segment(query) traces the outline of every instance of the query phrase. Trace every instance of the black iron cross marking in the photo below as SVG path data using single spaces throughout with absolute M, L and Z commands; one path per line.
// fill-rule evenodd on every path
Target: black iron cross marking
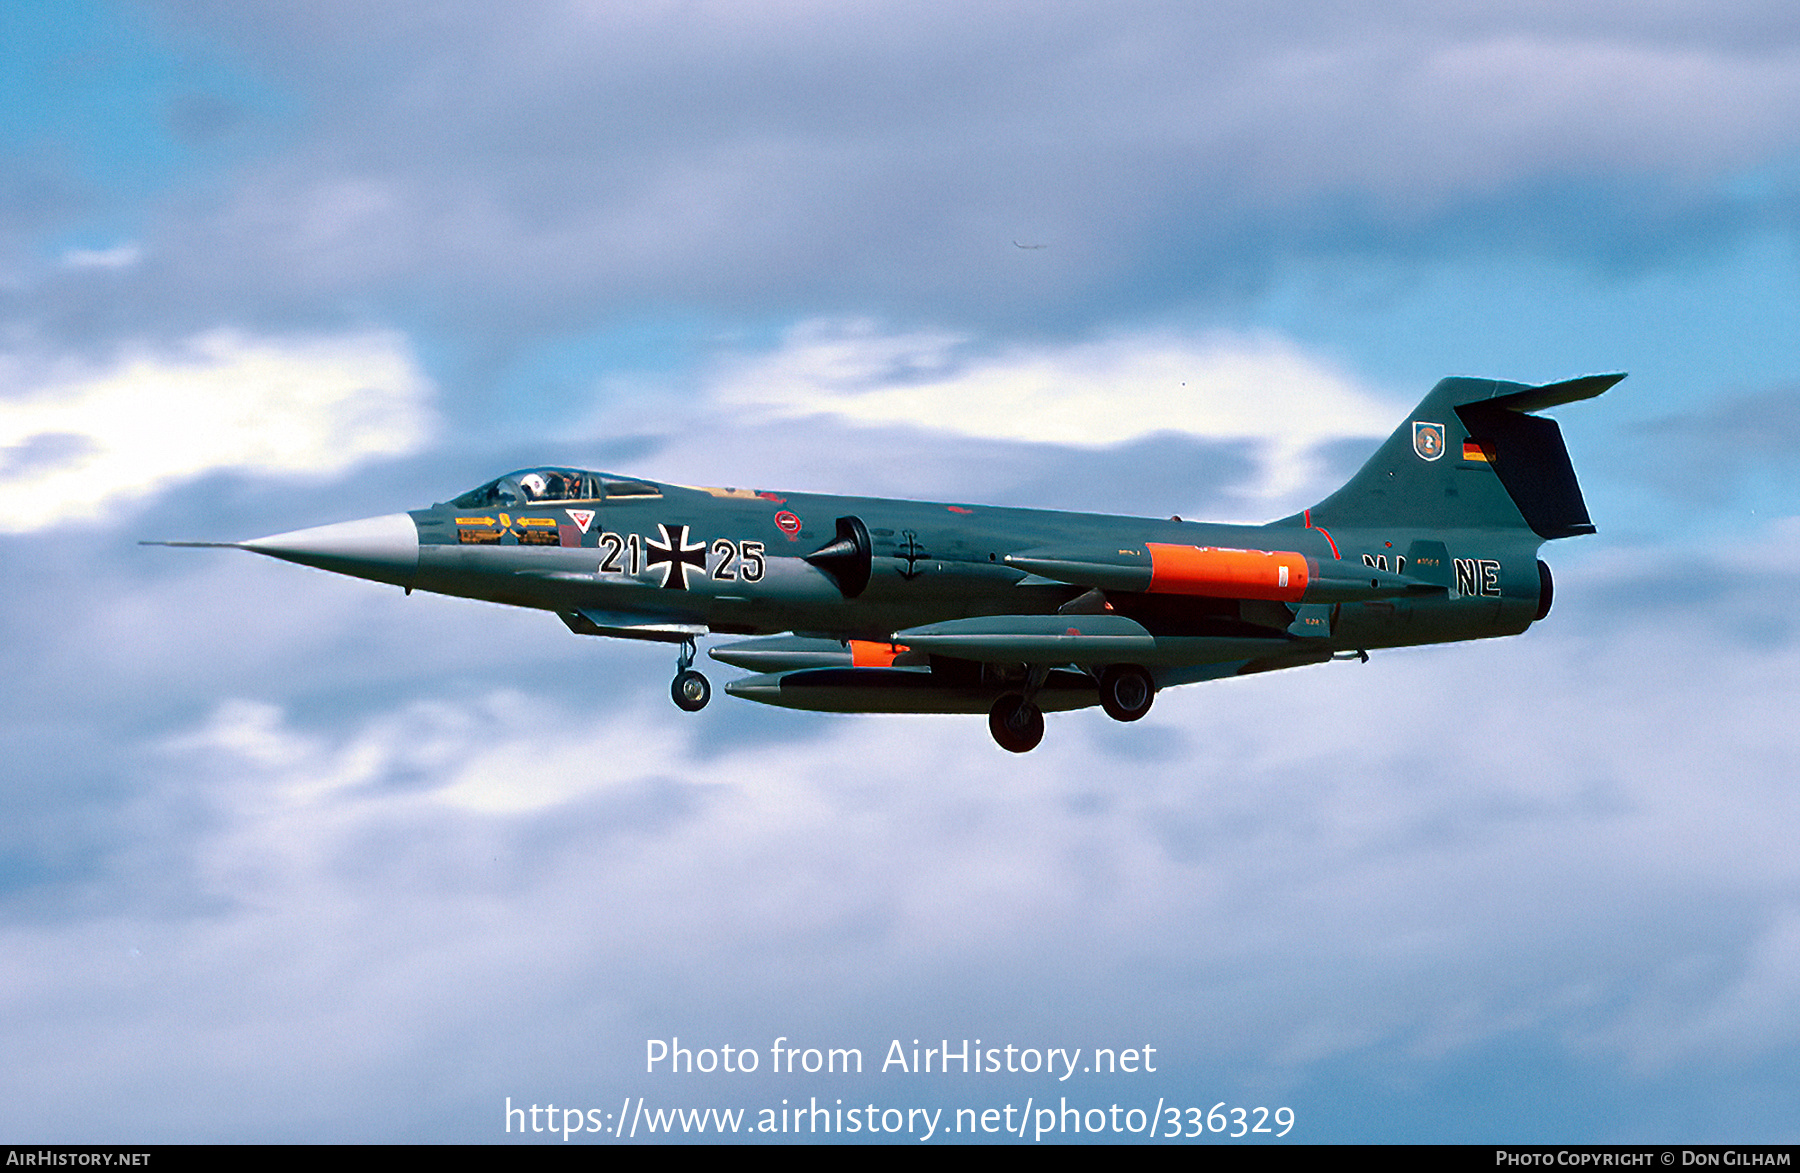
M 684 525 L 672 527 L 659 523 L 658 527 L 662 535 L 661 544 L 653 538 L 646 538 L 646 569 L 660 565 L 665 567 L 662 588 L 688 589 L 687 568 L 692 565 L 704 573 L 706 543 L 689 545 L 687 539 L 688 527 Z
M 919 577 L 923 572 L 916 569 L 917 562 L 927 557 L 926 552 L 917 544 L 915 531 L 908 530 L 902 531 L 906 545 L 897 547 L 895 557 L 906 561 L 906 569 L 899 572 L 903 579 L 909 581 Z

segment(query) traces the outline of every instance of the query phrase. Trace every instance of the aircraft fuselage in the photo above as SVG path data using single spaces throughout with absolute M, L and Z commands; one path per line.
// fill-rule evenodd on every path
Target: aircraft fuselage
M 410 513 L 418 531 L 418 565 L 406 587 L 564 613 L 586 610 L 657 617 L 725 634 L 812 633 L 840 639 L 882 641 L 915 626 L 980 616 L 1055 614 L 1086 588 L 1033 576 L 1006 563 L 1009 553 L 1043 547 L 1113 551 L 1159 543 L 1202 548 L 1293 551 L 1319 561 L 1407 574 L 1422 569 L 1405 561 L 1416 542 L 1441 542 L 1449 565 L 1427 568 L 1450 588 L 1434 596 L 1337 602 L 1325 636 L 1287 637 L 1292 620 L 1266 601 L 1178 596 L 1109 597 L 1116 611 L 1143 619 L 1158 636 L 1302 640 L 1307 650 L 1346 651 L 1517 634 L 1537 616 L 1541 587 L 1535 535 L 1493 530 L 1351 530 L 1333 533 L 1300 525 L 1251 526 L 885 499 L 655 486 L 659 493 L 612 500 L 570 500 L 478 510 L 443 504 Z M 868 535 L 868 580 L 849 598 L 838 575 L 805 559 L 835 538 L 840 517 L 858 519 Z
M 681 487 L 563 466 L 521 470 L 429 508 L 234 543 L 172 543 L 230 546 L 401 587 L 555 612 L 573 632 L 679 644 L 672 699 L 689 712 L 706 706 L 711 686 L 692 664 L 701 635 L 753 636 L 710 652 L 719 661 L 761 674 L 727 684 L 732 695 L 781 707 L 846 712 L 986 712 L 997 743 L 1017 753 L 1039 744 L 1044 712 L 1098 704 L 1121 722 L 1143 718 L 1161 687 L 1317 663 L 1378 649 L 1518 634 L 1549 611 L 1552 579 L 1536 554 L 1543 541 L 1594 532 L 1556 422 L 1534 412 L 1601 394 L 1624 376 L 1599 374 L 1540 386 L 1456 377 L 1443 379 L 1342 488 L 1302 514 L 1256 526 L 858 497 Z

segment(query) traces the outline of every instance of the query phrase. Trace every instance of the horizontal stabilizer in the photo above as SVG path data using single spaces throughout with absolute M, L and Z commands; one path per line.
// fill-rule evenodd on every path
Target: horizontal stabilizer
M 1522 389 L 1505 394 L 1496 394 L 1486 402 L 1491 406 L 1519 412 L 1534 412 L 1569 403 L 1596 397 L 1627 377 L 1625 372 L 1617 372 L 1579 377 L 1555 383 Z M 1496 390 L 1509 384 L 1495 383 Z

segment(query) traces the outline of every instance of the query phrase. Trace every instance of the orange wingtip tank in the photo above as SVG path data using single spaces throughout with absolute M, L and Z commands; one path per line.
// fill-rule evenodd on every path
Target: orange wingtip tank
M 1146 543 L 1153 564 L 1148 593 L 1155 593 L 1294 602 L 1304 596 L 1309 580 L 1307 557 L 1295 552 L 1272 552 L 1154 543 Z

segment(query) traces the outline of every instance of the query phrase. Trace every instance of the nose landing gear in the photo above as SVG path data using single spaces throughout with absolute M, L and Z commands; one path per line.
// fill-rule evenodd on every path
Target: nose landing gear
M 697 650 L 695 641 L 691 637 L 682 643 L 678 656 L 677 673 L 671 685 L 671 696 L 677 707 L 688 712 L 698 712 L 709 703 L 711 692 L 710 684 L 704 675 L 691 667 Z

